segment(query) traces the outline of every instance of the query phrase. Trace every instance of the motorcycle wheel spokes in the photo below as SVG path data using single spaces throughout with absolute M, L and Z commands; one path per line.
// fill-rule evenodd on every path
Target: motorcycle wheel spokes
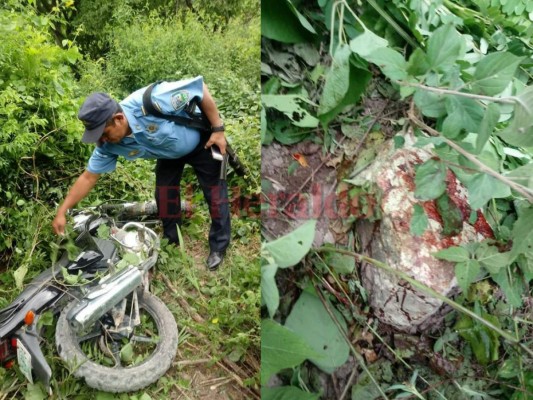
M 128 335 L 118 333 L 111 327 L 104 323 L 98 322 L 94 332 L 77 338 L 80 348 L 89 360 L 105 366 L 116 368 L 125 368 L 134 366 L 141 363 L 155 351 L 159 340 L 156 323 L 150 314 L 143 308 L 139 308 L 140 320 L 140 324 L 134 327 L 132 334 Z

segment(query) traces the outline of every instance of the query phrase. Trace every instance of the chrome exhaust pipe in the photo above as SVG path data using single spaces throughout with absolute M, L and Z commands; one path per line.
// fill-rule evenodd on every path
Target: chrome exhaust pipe
M 116 275 L 104 278 L 97 286 L 92 289 L 71 309 L 67 315 L 67 320 L 74 332 L 81 332 L 92 326 L 96 321 L 128 295 L 137 287 L 141 285 L 142 281 L 142 272 L 136 267 L 130 265 Z

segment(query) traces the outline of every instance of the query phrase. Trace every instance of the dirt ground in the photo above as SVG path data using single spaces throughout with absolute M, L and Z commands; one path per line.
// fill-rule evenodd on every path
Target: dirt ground
M 180 342 L 173 366 L 165 376 L 181 383 L 175 383 L 164 398 L 175 400 L 239 400 L 258 399 L 259 395 L 244 384 L 243 379 L 254 376 L 260 368 L 260 360 L 256 360 L 249 356 L 237 364 L 228 359 L 217 360 L 218 355 L 214 354 L 207 338 L 200 333 L 188 329 L 180 331 L 180 337 L 186 339 Z M 212 272 L 206 271 L 205 262 L 208 255 L 208 250 L 205 246 L 193 245 L 186 249 L 188 253 L 194 260 L 194 266 L 197 270 L 200 285 L 204 284 Z M 172 302 L 177 301 L 167 292 L 160 297 Z M 227 255 L 222 268 L 231 261 L 231 250 Z M 188 307 L 183 301 L 179 304 L 183 307 Z

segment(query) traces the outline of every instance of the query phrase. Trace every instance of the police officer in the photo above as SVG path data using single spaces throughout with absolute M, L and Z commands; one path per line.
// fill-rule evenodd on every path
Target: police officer
M 176 225 L 181 223 L 180 194 L 180 181 L 185 163 L 191 165 L 195 172 L 210 210 L 211 224 L 209 235 L 210 253 L 206 263 L 209 270 L 216 270 L 221 264 L 230 241 L 230 221 L 227 184 L 220 176 L 220 161 L 214 159 L 209 148 L 215 144 L 224 155 L 226 148 L 224 127 L 215 103 L 201 76 L 192 79 L 173 82 L 160 82 L 152 89 L 152 104 L 165 115 L 185 116 L 185 108 L 194 100 L 211 124 L 211 134 L 205 135 L 193 128 L 147 114 L 143 107 L 142 97 L 146 88 L 139 89 L 119 103 L 104 93 L 92 93 L 82 105 L 77 116 L 85 126 L 82 142 L 96 144 L 86 169 L 72 186 L 63 202 L 58 209 L 52 224 L 55 234 L 63 234 L 66 223 L 66 212 L 89 194 L 102 173 L 112 172 L 116 167 L 117 158 L 122 155 L 127 161 L 139 158 L 156 159 L 156 200 L 163 225 L 164 235 L 172 243 L 179 244 Z

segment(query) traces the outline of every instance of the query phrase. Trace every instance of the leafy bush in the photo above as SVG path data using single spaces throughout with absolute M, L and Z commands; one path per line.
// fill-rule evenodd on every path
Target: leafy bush
M 82 168 L 89 150 L 79 142 L 79 123 L 76 118 L 79 101 L 78 87 L 70 68 L 81 58 L 77 47 L 68 43 L 67 49 L 63 49 L 55 45 L 48 31 L 50 21 L 47 17 L 37 16 L 30 7 L 22 13 L 0 9 L 0 33 L 2 37 L 0 44 L 0 172 L 2 178 L 0 185 L 0 253 L 8 250 L 8 254 L 15 254 L 18 261 L 34 249 L 35 219 L 29 223 L 28 218 L 43 214 L 38 208 L 52 206 L 61 197 L 55 183 L 68 180 L 72 172 Z

